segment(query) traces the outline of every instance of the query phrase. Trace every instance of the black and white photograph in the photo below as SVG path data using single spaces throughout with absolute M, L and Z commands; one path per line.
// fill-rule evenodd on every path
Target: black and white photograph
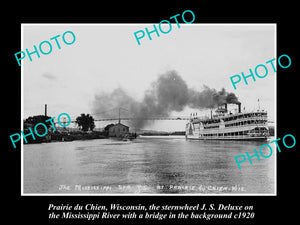
M 292 224 L 297 220 L 298 209 L 297 172 L 299 168 L 297 147 L 298 111 L 298 66 L 296 5 L 289 2 L 272 3 L 256 2 L 201 2 L 190 4 L 142 2 L 132 4 L 128 2 L 108 4 L 89 2 L 32 3 L 24 2 L 8 4 L 3 15 L 3 52 L 2 95 L 5 100 L 2 111 L 7 133 L 3 156 L 2 188 L 4 195 L 2 219 L 11 224 L 102 224 L 273 224 L 277 223 Z
M 16 68 L 21 63 L 21 128 L 23 133 L 12 137 L 12 144 L 21 142 L 21 195 L 26 196 L 48 196 L 52 195 L 73 196 L 81 195 L 96 196 L 114 195 L 141 196 L 188 196 L 277 196 L 277 181 L 276 118 L 276 103 L 277 99 L 276 84 L 277 54 L 277 23 L 190 23 L 169 21 L 172 23 L 105 24 L 73 23 L 51 24 L 21 23 L 21 52 L 16 57 Z M 287 55 L 282 55 L 282 67 L 289 63 Z M 186 12 L 186 21 L 191 20 Z

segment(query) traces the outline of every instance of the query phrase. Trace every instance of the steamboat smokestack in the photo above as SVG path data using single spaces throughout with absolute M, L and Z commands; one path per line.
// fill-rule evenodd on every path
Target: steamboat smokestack
M 238 107 L 238 113 L 241 113 L 241 103 L 239 103 L 241 102 L 237 103 Z
M 45 104 L 45 117 L 47 117 L 47 104 Z

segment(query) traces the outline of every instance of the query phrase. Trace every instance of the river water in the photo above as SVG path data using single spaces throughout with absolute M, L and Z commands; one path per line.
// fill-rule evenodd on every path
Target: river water
M 256 157 L 252 157 L 253 165 L 250 164 L 248 160 L 241 164 L 241 169 L 237 167 L 234 157 L 247 152 L 252 155 L 255 147 L 258 151 L 263 142 L 243 141 L 189 141 L 182 137 L 140 137 L 135 140 L 126 142 L 112 139 L 101 139 L 67 142 L 59 142 L 24 145 L 23 154 L 23 194 L 55 194 L 59 193 L 68 194 L 171 194 L 227 194 L 247 195 L 252 194 L 275 194 L 275 166 L 276 152 L 275 147 L 272 143 L 273 154 L 268 158 L 261 158 L 260 162 Z M 268 148 L 261 149 L 265 155 L 270 155 Z

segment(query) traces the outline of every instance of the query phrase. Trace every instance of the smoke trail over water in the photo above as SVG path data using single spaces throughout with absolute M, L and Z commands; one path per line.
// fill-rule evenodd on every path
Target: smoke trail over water
M 97 114 L 98 117 L 107 118 L 111 118 L 111 109 L 121 107 L 127 109 L 128 111 L 127 115 L 138 119 L 131 121 L 131 125 L 137 128 L 141 128 L 151 121 L 139 119 L 137 118 L 145 118 L 159 116 L 169 116 L 174 111 L 180 112 L 187 106 L 198 109 L 212 108 L 227 103 L 238 103 L 238 99 L 235 94 L 226 92 L 224 88 L 220 91 L 204 86 L 202 91 L 199 91 L 189 88 L 185 81 L 178 75 L 176 71 L 169 71 L 164 74 L 160 75 L 156 81 L 152 83 L 149 89 L 145 91 L 142 101 L 137 101 L 126 93 L 126 91 L 121 88 L 117 88 L 110 93 L 100 93 L 96 94 L 93 104 L 93 114 Z

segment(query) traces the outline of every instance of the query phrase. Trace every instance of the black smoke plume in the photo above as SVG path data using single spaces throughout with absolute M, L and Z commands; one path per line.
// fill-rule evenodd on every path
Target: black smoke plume
M 126 93 L 126 91 L 121 88 L 117 88 L 110 93 L 100 93 L 96 94 L 93 104 L 93 114 L 96 118 L 106 118 L 117 117 L 117 112 L 119 107 L 126 109 L 127 111 L 122 110 L 122 117 L 132 117 L 136 119 L 131 121 L 131 125 L 136 128 L 141 128 L 151 121 L 143 119 L 147 118 L 163 116 L 169 116 L 174 111 L 180 112 L 187 106 L 197 109 L 215 108 L 226 103 L 240 103 L 234 93 L 229 93 L 223 88 L 219 92 L 204 85 L 202 91 L 198 91 L 188 87 L 185 81 L 178 75 L 176 71 L 170 71 L 160 75 L 156 81 L 152 83 L 149 89 L 145 91 L 142 101 L 137 101 Z

